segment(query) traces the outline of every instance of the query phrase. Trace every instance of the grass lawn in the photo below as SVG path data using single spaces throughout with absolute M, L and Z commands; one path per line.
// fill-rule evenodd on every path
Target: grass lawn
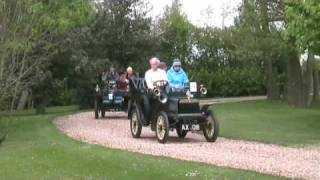
M 94 145 L 86 144 L 74 141 L 59 132 L 52 124 L 52 119 L 60 112 L 74 111 L 74 107 L 62 108 L 50 109 L 48 115 L 32 115 L 31 111 L 17 113 L 16 115 L 8 116 L 8 113 L 0 113 L 0 122 L 9 121 L 9 134 L 6 140 L 0 146 L 0 179 L 104 179 L 108 180 L 115 179 L 146 180 L 155 179 L 172 180 L 183 179 L 273 179 L 277 178 L 260 174 L 254 172 L 209 166 L 204 164 L 187 162 L 168 158 L 162 158 L 116 150 L 107 149 Z M 219 111 L 222 115 L 223 111 Z
M 299 145 L 320 145 L 320 108 L 319 106 L 308 109 L 298 109 L 290 107 L 282 102 L 257 101 L 255 102 L 248 102 L 229 104 L 217 105 L 213 107 L 220 123 L 220 135 L 227 138 L 251 140 L 292 146 Z

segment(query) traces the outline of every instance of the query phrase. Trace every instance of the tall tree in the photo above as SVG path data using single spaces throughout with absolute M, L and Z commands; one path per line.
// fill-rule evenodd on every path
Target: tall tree
M 158 51 L 160 51 L 160 58 L 170 63 L 174 58 L 178 58 L 186 63 L 190 59 L 192 47 L 193 26 L 188 20 L 186 16 L 181 9 L 181 4 L 179 0 L 174 0 L 171 5 L 166 7 L 163 17 L 159 21 L 159 27 L 160 31 L 158 33 L 160 44 Z
M 273 64 L 274 64 L 272 57 L 269 56 L 270 52 L 271 51 L 267 51 L 273 48 L 268 47 L 262 51 L 262 56 L 265 68 L 266 76 L 267 81 L 266 79 L 267 86 L 266 84 L 267 90 L 267 96 L 269 100 L 278 100 L 280 97 L 280 93 L 279 84 L 277 81 L 277 75 Z M 260 9 L 261 22 L 260 27 L 263 38 L 265 41 L 265 45 L 267 45 L 269 39 L 268 39 L 271 35 L 269 27 L 270 20 L 268 12 L 268 1 L 266 0 L 260 0 L 258 1 Z
M 311 102 L 310 96 L 309 95 L 313 88 L 314 99 L 317 100 L 319 95 L 319 81 L 317 81 L 319 73 L 319 69 L 315 68 L 314 58 L 314 54 L 320 54 L 320 34 L 319 30 L 320 26 L 320 14 L 318 13 L 320 10 L 320 3 L 316 0 L 299 0 L 297 1 L 289 0 L 287 5 L 286 12 L 287 21 L 288 27 L 288 34 L 296 41 L 294 42 L 301 52 L 308 50 L 308 56 L 305 80 L 304 91 L 304 105 L 309 106 Z
M 15 108 L 17 98 L 21 95 L 22 91 L 36 85 L 41 83 L 40 79 L 45 79 L 39 75 L 46 75 L 48 71 L 47 67 L 51 60 L 52 54 L 56 53 L 57 44 L 53 43 L 53 37 L 57 34 L 65 32 L 88 17 L 89 9 L 91 9 L 89 1 L 85 0 L 61 1 L 57 1 L 11 0 L 1 0 L 0 3 L 0 52 L 0 104 L 6 101 L 11 101 L 11 109 Z
M 242 5 L 240 9 L 240 15 L 236 21 L 236 29 L 235 34 L 241 39 L 241 43 L 237 44 L 238 57 L 246 56 L 247 60 L 252 59 L 262 65 L 265 71 L 267 95 L 268 99 L 272 100 L 276 100 L 280 98 L 280 75 L 286 72 L 283 68 L 278 66 L 282 64 L 283 58 L 287 52 L 286 53 L 285 43 L 282 37 L 283 29 L 279 28 L 274 22 L 274 14 L 278 13 L 274 9 L 275 5 L 273 4 L 271 0 L 243 0 Z
M 111 0 L 104 0 L 103 2 L 98 4 L 97 16 L 93 25 L 92 34 L 100 51 L 101 52 L 97 52 L 101 58 L 107 59 L 123 68 L 128 65 L 136 63 L 139 63 L 151 56 L 151 51 L 153 44 L 151 36 L 151 18 L 147 17 L 148 7 L 142 0 L 121 0 L 117 1 Z

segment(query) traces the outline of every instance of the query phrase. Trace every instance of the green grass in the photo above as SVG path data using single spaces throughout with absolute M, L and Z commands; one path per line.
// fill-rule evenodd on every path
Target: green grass
M 299 109 L 290 107 L 282 102 L 257 101 L 255 102 L 249 102 L 218 105 L 214 106 L 213 108 L 220 122 L 220 135 L 228 138 L 249 140 L 293 146 L 299 145 L 311 145 L 320 144 L 320 106 L 315 106 L 309 109 Z
M 104 179 L 108 180 L 115 179 L 138 179 L 140 180 L 159 179 L 167 180 L 188 179 L 274 179 L 278 177 L 268 176 L 253 172 L 211 166 L 198 163 L 194 163 L 167 158 L 163 158 L 127 152 L 125 151 L 107 149 L 94 145 L 82 143 L 72 140 L 59 132 L 52 123 L 53 118 L 55 117 L 57 112 L 68 112 L 74 108 L 60 108 L 58 109 L 51 109 L 51 114 L 45 115 L 32 115 L 32 112 L 17 113 L 10 116 L 1 116 L 0 121 L 9 121 L 9 134 L 6 140 L 0 146 L 0 179 Z
M 46 108 L 46 114 L 55 114 L 60 113 L 73 112 L 78 110 L 80 108 L 77 106 L 59 106 L 55 107 L 52 107 Z M 35 109 L 31 109 L 29 110 L 25 110 L 13 112 L 7 111 L 0 111 L 0 117 L 7 116 L 22 116 L 35 115 L 36 112 Z

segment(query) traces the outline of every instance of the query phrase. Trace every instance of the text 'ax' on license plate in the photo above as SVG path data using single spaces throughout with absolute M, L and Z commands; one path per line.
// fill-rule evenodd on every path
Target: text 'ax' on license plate
M 199 124 L 182 124 L 182 130 L 186 130 L 199 131 L 200 129 L 200 128 Z

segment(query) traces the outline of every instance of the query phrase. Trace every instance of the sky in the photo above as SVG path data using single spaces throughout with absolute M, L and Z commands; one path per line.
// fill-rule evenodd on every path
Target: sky
M 218 27 L 229 26 L 233 24 L 233 20 L 236 15 L 237 17 L 237 10 L 240 5 L 241 0 L 180 0 L 182 4 L 182 11 L 186 14 L 188 18 L 194 25 L 201 26 L 214 26 Z M 151 12 L 149 16 L 156 17 L 162 14 L 165 6 L 171 4 L 172 0 L 144 0 L 147 2 L 153 7 Z M 210 12 L 209 15 L 205 12 Z

